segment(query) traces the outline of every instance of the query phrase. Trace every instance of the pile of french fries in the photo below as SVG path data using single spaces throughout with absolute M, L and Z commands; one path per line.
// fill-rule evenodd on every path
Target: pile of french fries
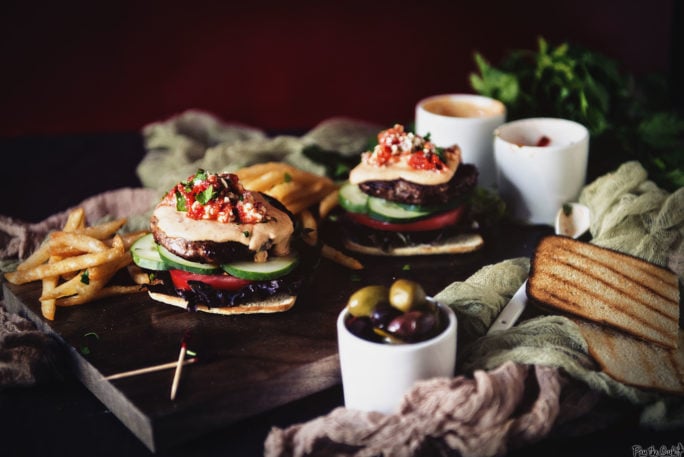
M 143 291 L 139 285 L 109 285 L 110 280 L 119 270 L 133 264 L 129 249 L 133 242 L 146 232 L 139 232 L 123 235 L 117 233 L 126 222 L 125 218 L 90 226 L 86 225 L 84 208 L 77 208 L 70 211 L 66 221 L 61 230 L 51 232 L 40 246 L 26 259 L 18 265 L 16 271 L 5 273 L 6 280 L 13 284 L 24 284 L 36 281 L 42 281 L 42 292 L 40 298 L 42 316 L 49 320 L 54 320 L 57 307 L 79 305 L 110 296 L 134 293 Z
M 243 186 L 248 190 L 264 193 L 278 200 L 291 212 L 296 215 L 322 200 L 332 192 L 337 191 L 337 186 L 331 179 L 301 170 L 291 165 L 279 162 L 267 162 L 257 164 L 241 169 L 236 172 Z
M 301 170 L 291 165 L 279 162 L 267 162 L 257 164 L 240 169 L 236 172 L 242 184 L 246 189 L 257 192 L 261 192 L 278 200 L 301 221 L 304 232 L 306 242 L 311 245 L 316 245 L 318 241 L 318 229 L 319 221 L 326 217 L 338 203 L 338 187 L 330 178 Z M 327 244 L 321 243 L 321 252 L 323 256 L 348 268 L 356 270 L 363 269 L 363 265 L 356 259 L 347 255 Z M 311 208 L 317 206 L 317 211 L 312 212 Z
M 136 276 L 129 247 L 146 232 L 139 232 L 122 235 L 117 232 L 126 222 L 125 217 L 87 227 L 84 208 L 77 208 L 69 212 L 67 219 L 61 230 L 51 232 L 37 250 L 17 266 L 16 271 L 5 273 L 6 281 L 17 285 L 37 281 L 42 281 L 42 292 L 40 298 L 42 316 L 49 320 L 54 320 L 57 307 L 79 305 L 107 297 L 145 291 L 139 286 L 147 281 Z M 338 203 L 338 187 L 331 179 L 301 170 L 288 164 L 276 162 L 267 162 L 244 168 L 236 172 L 246 189 L 265 193 L 277 199 L 299 219 L 304 230 L 305 241 L 313 246 L 319 244 L 318 233 L 319 221 L 327 216 Z M 348 268 L 356 270 L 363 269 L 363 265 L 357 260 L 326 244 L 321 242 L 322 255 Z M 129 269 L 134 285 L 110 285 L 111 278 L 122 268 Z

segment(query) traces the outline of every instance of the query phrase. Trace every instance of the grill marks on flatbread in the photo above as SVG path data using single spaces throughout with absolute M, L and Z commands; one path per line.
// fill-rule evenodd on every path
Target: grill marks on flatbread
M 669 348 L 676 348 L 679 319 L 679 293 L 677 276 L 670 271 L 631 256 L 565 237 L 553 236 L 543 239 L 536 250 L 527 287 L 528 296 L 541 304 L 600 323 L 611 326 Z

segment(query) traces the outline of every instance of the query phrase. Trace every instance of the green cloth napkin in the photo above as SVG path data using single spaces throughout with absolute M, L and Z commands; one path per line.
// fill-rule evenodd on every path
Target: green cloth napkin
M 647 179 L 647 172 L 639 162 L 631 161 L 623 164 L 616 170 L 595 180 L 582 190 L 579 201 L 589 207 L 592 213 L 591 235 L 593 243 L 637 256 L 662 266 L 668 267 L 678 275 L 681 283 L 684 277 L 684 188 L 680 188 L 670 194 L 660 188 L 653 182 Z
M 211 114 L 196 110 L 189 110 L 165 120 L 152 123 L 144 127 L 142 131 L 147 152 L 135 171 L 144 187 L 156 189 L 161 195 L 179 181 L 191 175 L 199 168 L 220 172 L 232 172 L 256 163 L 272 161 L 280 161 L 312 173 L 322 175 L 326 172 L 325 166 L 308 158 L 303 152 L 305 146 L 316 145 L 325 150 L 333 151 L 346 156 L 358 155 L 365 148 L 369 139 L 376 136 L 381 127 L 373 124 L 344 117 L 337 117 L 326 119 L 302 136 L 284 135 L 269 137 L 261 130 L 239 124 L 223 122 Z
M 527 364 L 559 367 L 570 376 L 585 383 L 591 388 L 612 397 L 626 400 L 642 408 L 641 423 L 659 429 L 684 425 L 684 399 L 645 391 L 625 385 L 598 371 L 588 352 L 586 343 L 576 325 L 564 316 L 548 315 L 529 319 L 506 331 L 486 335 L 486 331 L 503 307 L 526 278 L 529 268 L 529 259 L 520 257 L 484 267 L 463 282 L 455 282 L 437 294 L 436 299 L 451 306 L 457 312 L 462 337 L 458 357 L 458 372 L 470 373 L 478 369 L 491 370 L 509 361 Z M 622 165 L 614 172 L 603 176 L 586 186 L 579 200 L 590 207 L 593 219 L 591 228 L 592 242 L 637 256 L 673 270 L 682 278 L 682 244 L 684 237 L 684 189 L 668 194 L 647 179 L 646 172 L 639 163 L 629 162 Z

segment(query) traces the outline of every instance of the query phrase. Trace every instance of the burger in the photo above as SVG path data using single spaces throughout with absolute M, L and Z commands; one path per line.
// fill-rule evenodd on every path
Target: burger
M 339 202 L 343 212 L 344 245 L 349 250 L 370 255 L 424 255 L 462 253 L 474 251 L 482 247 L 484 242 L 469 216 L 468 203 L 477 185 L 478 171 L 474 165 L 462 163 L 459 146 L 439 148 L 430 140 L 429 135 L 421 136 L 406 130 L 398 124 L 379 133 L 374 148 L 361 154 L 361 161 L 350 171 L 348 179 L 339 189 Z
M 262 193 L 246 190 L 235 173 L 211 173 L 201 169 L 169 190 L 153 210 L 150 221 L 150 233 L 131 245 L 131 253 L 135 264 L 149 272 L 154 278 L 148 286 L 148 293 L 154 300 L 192 310 L 223 314 L 268 313 L 286 311 L 294 305 L 301 284 L 300 257 L 295 245 L 295 221 L 293 215 L 278 201 Z

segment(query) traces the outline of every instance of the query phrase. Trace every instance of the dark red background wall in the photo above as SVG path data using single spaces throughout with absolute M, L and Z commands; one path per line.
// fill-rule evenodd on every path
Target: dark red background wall
M 673 59 L 673 16 L 676 0 L 457 1 L 375 2 L 370 0 L 338 2 L 312 1 L 289 2 L 261 1 L 235 2 L 122 1 L 114 2 L 6 2 L 0 17 L 0 136 L 59 133 L 123 131 L 137 130 L 143 125 L 190 108 L 206 109 L 226 119 L 269 129 L 305 129 L 331 115 L 349 115 L 381 123 L 412 120 L 414 103 L 421 97 L 435 93 L 470 90 L 468 75 L 474 68 L 473 53 L 478 50 L 494 62 L 512 48 L 535 48 L 538 35 L 554 43 L 569 41 L 589 46 L 619 60 L 628 70 L 640 73 L 652 71 L 671 72 Z

